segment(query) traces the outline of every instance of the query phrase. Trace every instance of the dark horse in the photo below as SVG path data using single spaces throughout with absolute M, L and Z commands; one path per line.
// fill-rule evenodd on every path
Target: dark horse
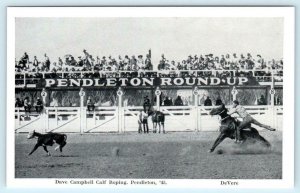
M 62 152 L 62 148 L 66 145 L 67 135 L 58 133 L 51 133 L 42 134 L 37 132 L 36 133 L 34 129 L 31 133 L 30 131 L 27 137 L 28 139 L 37 138 L 37 143 L 29 154 L 30 156 L 38 147 L 42 146 L 49 156 L 50 156 L 50 152 L 47 150 L 47 146 L 51 146 L 55 143 L 59 144 L 58 145 L 55 149 L 55 150 L 59 149 L 61 153 Z
M 153 133 L 156 133 L 157 131 L 156 126 L 157 128 L 157 123 L 159 126 L 159 134 L 161 131 L 161 125 L 162 127 L 163 133 L 165 133 L 164 124 L 165 119 L 165 115 L 161 112 L 156 110 L 152 111 L 150 111 L 149 110 L 148 115 L 152 117 L 153 127 Z
M 224 104 L 222 104 L 222 105 L 218 107 L 211 110 L 210 115 L 219 115 L 221 118 L 220 134 L 219 135 L 215 141 L 209 152 L 213 152 L 215 149 L 225 138 L 236 139 L 236 129 L 240 122 L 229 115 L 227 113 L 228 110 L 226 109 Z M 251 142 L 255 143 L 257 141 L 261 142 L 264 146 L 269 147 L 271 146 L 269 142 L 260 135 L 258 131 L 249 124 L 246 128 L 241 131 L 241 137 L 243 145 L 246 142 Z

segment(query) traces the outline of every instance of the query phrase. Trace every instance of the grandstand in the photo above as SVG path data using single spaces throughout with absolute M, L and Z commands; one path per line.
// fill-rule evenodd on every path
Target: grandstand
M 35 111 L 25 112 L 24 105 L 16 105 L 15 112 L 16 132 L 27 132 L 33 128 L 42 132 L 55 131 L 88 133 L 93 132 L 114 132 L 137 131 L 137 121 L 139 112 L 143 109 L 143 97 L 148 95 L 152 106 L 166 114 L 166 131 L 193 131 L 218 130 L 218 119 L 208 115 L 209 110 L 214 106 L 217 100 L 221 100 L 224 104 L 229 105 L 232 100 L 237 99 L 246 106 L 251 115 L 277 128 L 281 128 L 282 116 L 283 60 L 274 60 L 266 61 L 258 54 L 255 59 L 251 54 L 237 56 L 236 54 L 216 56 L 212 54 L 189 56 L 181 61 L 169 60 L 162 54 L 159 64 L 155 65 L 151 63 L 151 49 L 146 55 L 117 57 L 117 59 L 111 56 L 94 57 L 84 50 L 84 57 L 79 56 L 77 61 L 73 55 L 65 55 L 65 62 L 59 57 L 58 62 L 51 62 L 47 56 L 41 63 L 35 56 L 33 61 L 29 60 L 27 53 L 15 64 L 15 82 L 16 98 L 21 101 L 27 98 L 31 107 L 35 106 L 36 98 L 41 96 L 44 108 L 41 114 Z M 87 111 L 87 100 L 89 96 L 95 107 L 93 111 Z M 179 95 L 183 101 L 181 106 L 176 105 L 175 100 Z M 213 106 L 204 106 L 204 102 L 209 96 Z M 260 102 L 260 98 L 264 98 L 264 102 Z

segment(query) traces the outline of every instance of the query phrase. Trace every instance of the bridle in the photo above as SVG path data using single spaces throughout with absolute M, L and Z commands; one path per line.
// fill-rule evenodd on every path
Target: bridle
M 229 115 L 224 118 L 219 121 L 221 122 L 226 119 L 230 117 L 230 115 Z M 222 114 L 226 109 L 223 109 L 220 113 L 216 114 L 218 115 Z
M 225 111 L 225 108 L 224 110 L 217 114 L 218 115 L 219 115 Z
M 226 119 L 230 117 L 230 115 L 229 115 L 224 118 L 219 121 L 221 122 Z

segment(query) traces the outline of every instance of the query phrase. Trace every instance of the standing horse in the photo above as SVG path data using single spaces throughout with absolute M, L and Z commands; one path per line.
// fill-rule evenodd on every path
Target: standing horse
M 162 127 L 163 133 L 165 133 L 164 124 L 165 119 L 165 115 L 161 112 L 156 110 L 152 111 L 150 111 L 149 110 L 148 115 L 152 117 L 153 127 L 153 133 L 156 133 L 157 131 L 156 126 L 157 128 L 157 123 L 159 126 L 159 134 L 161 131 L 161 125 Z

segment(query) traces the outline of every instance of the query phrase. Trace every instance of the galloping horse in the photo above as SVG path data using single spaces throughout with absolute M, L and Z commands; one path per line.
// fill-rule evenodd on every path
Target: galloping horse
M 157 128 L 157 123 L 159 126 L 159 134 L 161 131 L 161 125 L 162 127 L 163 133 L 165 133 L 164 124 L 165 119 L 165 115 L 161 112 L 156 110 L 152 111 L 149 111 L 148 114 L 150 116 L 152 116 L 153 128 L 153 133 L 156 133 L 157 131 L 156 126 Z
M 210 111 L 210 115 L 219 115 L 221 118 L 220 134 L 219 135 L 215 141 L 209 152 L 213 152 L 215 149 L 225 138 L 236 139 L 236 129 L 240 123 L 241 122 L 234 119 L 234 118 L 227 114 L 228 110 L 226 109 L 224 104 L 222 104 L 222 105 L 218 107 L 213 109 Z M 262 143 L 265 147 L 270 147 L 271 145 L 267 140 L 263 138 L 255 128 L 251 127 L 250 123 L 245 129 L 241 130 L 241 135 L 243 143 L 247 142 L 253 142 L 253 143 L 257 142 L 257 141 Z

